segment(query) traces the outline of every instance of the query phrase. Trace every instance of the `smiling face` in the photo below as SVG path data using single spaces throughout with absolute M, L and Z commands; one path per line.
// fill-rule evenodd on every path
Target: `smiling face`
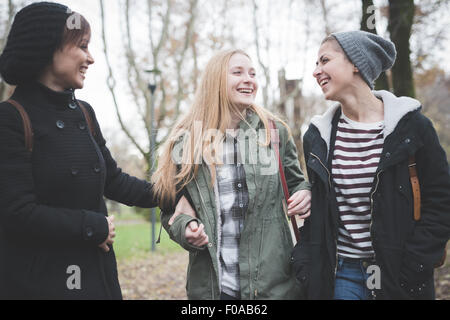
M 77 45 L 69 44 L 65 45 L 62 49 L 55 52 L 52 65 L 48 68 L 48 72 L 51 77 L 53 86 L 58 87 L 53 89 L 63 90 L 71 88 L 75 89 L 79 89 L 83 87 L 85 78 L 89 65 L 93 64 L 94 60 L 91 55 L 88 48 L 90 36 L 86 34 Z
M 228 63 L 227 84 L 227 92 L 230 102 L 235 105 L 241 110 L 243 110 L 254 103 L 258 87 L 255 70 L 251 61 L 245 54 L 237 53 L 232 55 Z
M 357 69 L 346 57 L 336 40 L 328 40 L 321 45 L 318 54 L 318 60 L 313 75 L 325 96 L 325 99 L 329 100 L 340 101 L 341 96 L 347 92 L 349 88 L 351 88 L 354 83 L 355 77 L 359 77 Z

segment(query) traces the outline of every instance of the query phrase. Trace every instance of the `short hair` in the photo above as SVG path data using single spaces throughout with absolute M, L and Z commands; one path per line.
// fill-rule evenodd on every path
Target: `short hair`
M 69 28 L 66 22 L 63 33 L 59 47 L 60 50 L 67 45 L 72 45 L 74 46 L 79 44 L 84 36 L 91 33 L 90 23 L 86 20 L 84 16 L 78 13 L 74 12 L 73 15 L 76 15 L 79 19 L 80 25 L 75 28 Z

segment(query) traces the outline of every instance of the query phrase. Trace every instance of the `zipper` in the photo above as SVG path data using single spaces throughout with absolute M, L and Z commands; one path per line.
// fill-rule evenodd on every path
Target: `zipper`
M 370 196 L 370 200 L 371 208 L 370 212 L 371 216 L 371 220 L 369 228 L 369 232 L 371 236 L 372 234 L 373 215 L 373 196 L 377 190 L 379 183 L 380 178 L 379 180 L 380 175 L 383 171 L 384 170 L 380 170 L 377 174 L 376 177 L 377 181 L 376 182 L 375 187 L 373 191 Z M 374 260 L 376 263 L 376 251 L 375 251 L 373 239 L 372 240 L 372 246 L 374 250 Z M 372 290 L 372 296 L 374 300 L 376 297 L 375 292 L 376 291 Z
M 371 216 L 371 220 L 369 228 L 369 233 L 372 234 L 373 215 L 373 196 L 377 190 L 379 183 L 379 177 L 383 170 L 381 170 L 377 173 L 376 178 L 377 179 L 376 182 L 375 187 L 373 191 L 370 196 L 370 202 L 371 208 L 370 212 Z M 374 258 L 376 262 L 376 258 L 375 249 L 374 251 Z
M 211 264 L 210 273 L 211 290 L 212 296 L 212 300 L 215 300 L 215 296 L 214 281 L 214 269 L 212 265 Z
M 250 253 L 249 256 L 249 282 L 250 286 L 249 295 L 249 299 L 252 300 L 252 297 L 251 297 L 253 289 L 252 269 L 251 266 L 252 264 L 251 259 L 252 255 Z M 259 257 L 256 261 L 257 265 L 255 267 L 255 285 L 257 284 L 259 275 Z M 255 187 L 257 186 L 256 175 L 256 169 L 254 163 L 252 166 L 253 172 L 253 176 Z M 258 200 L 258 192 L 256 192 L 254 201 L 253 206 L 253 213 L 256 204 Z M 251 238 L 252 233 L 250 232 L 249 238 L 248 240 L 249 248 L 249 252 L 251 252 L 251 242 L 252 236 Z M 254 292 L 254 299 L 256 299 L 257 295 L 257 289 L 255 289 Z M 260 246 L 261 247 L 262 247 L 263 239 L 261 239 Z M 250 157 L 251 157 L 253 161 L 253 156 L 250 152 Z M 247 217 L 248 215 L 248 210 L 247 212 Z M 241 290 L 242 292 L 242 287 Z
M 325 169 L 327 171 L 328 175 L 328 180 L 330 189 L 330 191 L 332 187 L 331 180 L 331 174 L 327 167 L 325 166 L 318 156 L 314 154 L 311 152 L 310 151 L 310 155 L 316 158 Z
M 311 152 L 310 151 L 310 155 L 317 159 L 322 166 L 324 167 L 328 174 L 328 179 L 330 191 L 331 191 L 332 187 L 331 180 L 331 174 L 327 167 L 325 166 L 319 157 Z M 335 279 L 336 275 L 338 266 L 338 262 L 337 243 L 337 236 L 335 239 L 336 254 L 335 258 L 334 277 Z

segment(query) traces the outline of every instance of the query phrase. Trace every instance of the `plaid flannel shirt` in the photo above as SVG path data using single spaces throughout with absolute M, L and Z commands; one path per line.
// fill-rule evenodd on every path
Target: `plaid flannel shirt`
M 238 143 L 236 139 L 228 136 L 224 143 L 223 154 L 224 164 L 216 166 L 217 178 L 217 184 L 219 195 L 221 232 L 220 243 L 221 284 L 222 291 L 227 294 L 239 298 L 240 296 L 239 250 L 240 236 L 243 229 L 245 214 L 247 210 L 249 201 L 248 191 L 245 176 L 244 166 L 239 163 Z

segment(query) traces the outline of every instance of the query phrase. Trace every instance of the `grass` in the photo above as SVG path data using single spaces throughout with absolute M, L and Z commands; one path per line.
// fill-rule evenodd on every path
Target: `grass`
M 147 222 L 143 221 L 139 223 L 134 223 L 128 224 L 124 222 L 127 221 L 121 219 L 122 223 L 116 225 L 116 235 L 114 243 L 114 248 L 117 259 L 120 260 L 124 259 L 128 260 L 145 258 L 152 254 L 151 249 L 151 224 Z M 161 233 L 161 240 L 159 244 L 156 244 L 156 253 L 164 253 L 184 250 L 176 243 L 170 239 L 166 231 L 162 228 Z M 160 228 L 160 224 L 158 222 L 155 227 L 155 239 L 157 240 Z

